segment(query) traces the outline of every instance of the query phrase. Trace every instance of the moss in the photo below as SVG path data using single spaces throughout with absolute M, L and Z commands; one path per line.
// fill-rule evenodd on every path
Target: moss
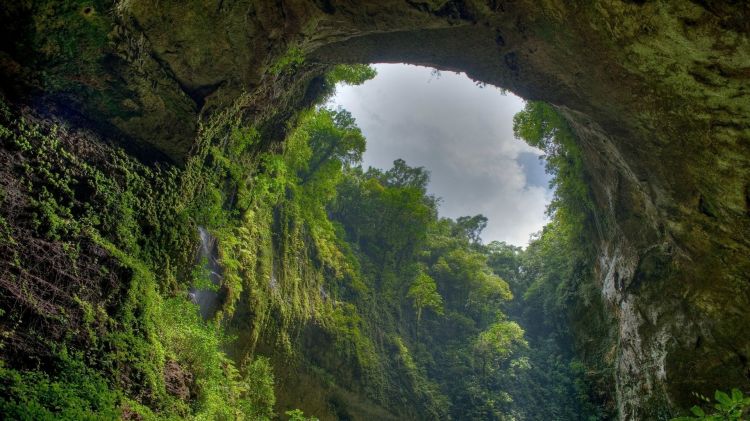
M 0 366 L 0 413 L 8 419 L 27 420 L 51 420 L 55 419 L 86 420 L 119 419 L 122 414 L 118 404 L 120 396 L 116 391 L 112 391 L 106 381 L 99 373 L 83 364 L 81 355 L 71 355 L 63 348 L 56 357 L 54 374 L 37 371 L 24 371 Z
M 277 75 L 287 72 L 292 74 L 304 61 L 304 56 L 302 50 L 298 47 L 293 46 L 287 49 L 283 55 L 277 59 L 277 61 L 270 66 L 269 70 L 272 74 Z
M 33 27 L 33 48 L 40 54 L 36 59 L 39 65 L 48 69 L 44 81 L 45 87 L 52 92 L 59 91 L 81 90 L 94 92 L 107 78 L 102 65 L 102 60 L 107 52 L 109 41 L 108 34 L 114 24 L 109 16 L 109 5 L 106 1 L 96 0 L 67 0 L 65 1 L 51 1 L 35 3 Z
M 23 233 L 24 244 L 38 242 L 37 237 L 61 245 L 68 255 L 59 268 L 68 272 L 83 270 L 81 289 L 74 289 L 61 317 L 41 319 L 53 329 L 61 323 L 68 323 L 66 337 L 41 339 L 46 346 L 76 349 L 74 361 L 97 392 L 81 397 L 72 392 L 59 397 L 60 402 L 38 401 L 48 388 L 77 387 L 68 380 L 48 376 L 44 370 L 4 371 L 15 393 L 20 393 L 15 378 L 29 386 L 29 398 L 2 406 L 3 414 L 27 411 L 46 418 L 81 412 L 105 397 L 108 407 L 89 408 L 93 418 L 115 418 L 106 414 L 139 414 L 149 419 L 168 419 L 195 415 L 207 419 L 230 418 L 239 413 L 254 419 L 270 419 L 273 396 L 269 391 L 270 373 L 258 359 L 237 365 L 221 350 L 230 342 L 219 325 L 203 322 L 195 306 L 186 299 L 193 265 L 192 245 L 195 241 L 192 218 L 202 214 L 203 201 L 187 208 L 181 188 L 189 186 L 189 173 L 181 177 L 174 169 L 145 166 L 116 149 L 96 144 L 69 129 L 6 113 L 1 124 L 18 162 L 12 175 L 3 167 L 4 177 L 19 177 L 13 197 L 28 197 L 28 206 L 37 213 L 36 220 L 3 219 L 3 235 L 10 237 L 15 229 Z M 189 372 L 191 395 L 187 400 L 173 394 L 167 379 L 170 361 L 177 361 Z M 32 269 L 24 261 L 7 254 L 0 262 L 25 277 Z M 31 303 L 45 303 L 45 296 L 35 296 L 32 289 Z M 15 323 L 32 323 L 35 316 L 27 316 Z M 19 205 L 2 200 L 3 209 Z M 96 281 L 113 290 L 99 291 Z M 237 136 L 240 142 L 251 143 L 247 137 Z M 28 222 L 34 231 L 24 229 Z M 119 284 L 106 284 L 114 278 Z

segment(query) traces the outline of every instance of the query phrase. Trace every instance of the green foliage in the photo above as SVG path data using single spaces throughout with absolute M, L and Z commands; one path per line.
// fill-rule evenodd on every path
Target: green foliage
M 500 386 L 511 373 L 522 369 L 525 360 L 494 358 L 490 349 L 523 349 L 523 330 L 513 331 L 502 313 L 502 305 L 513 297 L 508 284 L 487 266 L 487 257 L 475 242 L 486 219 L 481 216 L 461 218 L 461 223 L 436 217 L 435 199 L 425 193 L 430 174 L 423 168 L 414 168 L 399 160 L 387 171 L 371 169 L 365 172 L 358 168 L 349 169 L 331 206 L 335 218 L 341 223 L 360 261 L 365 281 L 371 283 L 370 294 L 353 296 L 358 311 L 366 313 L 364 331 L 415 332 L 411 335 L 393 335 L 391 341 L 398 352 L 396 361 L 385 360 L 382 364 L 394 372 L 405 372 L 406 376 L 388 373 L 386 386 L 400 384 L 399 389 L 407 388 L 427 418 L 441 419 L 451 416 L 462 418 L 499 419 L 510 414 L 509 400 L 499 405 L 496 395 L 504 393 Z M 400 313 L 405 303 L 416 310 L 414 319 Z M 501 327 L 507 327 L 508 335 L 500 335 Z M 474 352 L 476 343 L 483 344 L 477 348 L 487 352 Z M 416 324 L 425 324 L 417 335 Z M 423 308 L 432 308 L 431 312 L 423 314 Z M 483 331 L 482 341 L 476 342 Z
M 344 83 L 350 85 L 359 85 L 367 81 L 372 79 L 377 75 L 377 71 L 372 67 L 368 65 L 358 64 L 338 64 L 326 75 L 326 80 L 329 85 L 334 85 L 337 83 Z
M 741 391 L 735 388 L 728 394 L 720 390 L 715 391 L 714 398 L 716 402 L 708 413 L 699 406 L 693 406 L 690 410 L 693 416 L 686 416 L 673 418 L 673 421 L 706 420 L 715 421 L 738 421 L 746 418 L 750 409 L 750 397 L 745 397 Z M 707 403 L 711 403 L 708 398 L 701 396 L 701 399 Z
M 366 335 L 366 326 L 355 305 L 351 303 L 338 303 L 331 315 L 332 317 L 329 330 L 335 334 L 338 353 L 341 356 L 349 358 L 365 370 L 375 369 L 378 362 L 375 347 L 371 339 Z
M 213 181 L 208 172 L 235 173 L 240 180 L 242 172 L 216 161 L 216 168 L 195 163 L 182 174 L 173 168 L 147 167 L 119 150 L 104 146 L 60 126 L 38 124 L 34 120 L 3 113 L 0 132 L 17 159 L 21 191 L 14 191 L 15 196 L 27 195 L 33 219 L 25 227 L 26 220 L 4 220 L 9 235 L 21 233 L 27 237 L 16 248 L 22 254 L 27 243 L 63 244 L 67 261 L 52 261 L 50 279 L 67 275 L 54 287 L 58 295 L 74 291 L 63 314 L 55 318 L 40 316 L 23 316 L 54 328 L 62 322 L 67 333 L 64 338 L 39 338 L 40 343 L 52 349 L 71 349 L 70 353 L 58 352 L 54 366 L 25 371 L 2 368 L 0 387 L 8 388 L 0 408 L 0 414 L 15 419 L 117 419 L 121 413 L 153 419 L 195 418 L 200 419 L 272 419 L 273 379 L 267 360 L 249 359 L 239 365 L 226 356 L 222 349 L 230 343 L 222 326 L 204 322 L 186 298 L 193 272 L 195 233 L 193 218 L 204 218 L 226 224 L 231 217 L 209 197 L 216 191 L 205 183 Z M 40 255 L 27 259 L 2 260 L 2 265 L 9 265 L 22 283 L 37 276 L 26 262 L 37 261 Z M 230 132 L 235 153 L 245 152 L 254 145 L 258 135 L 249 130 Z M 30 303 L 44 302 L 46 297 L 29 288 Z M 16 313 L 16 325 L 27 322 Z
M 481 232 L 487 227 L 488 219 L 483 215 L 479 214 L 474 216 L 463 216 L 456 219 L 456 228 L 457 234 L 462 235 L 469 239 L 473 243 L 478 245 L 481 241 Z
M 544 148 L 554 163 L 559 194 L 554 210 L 555 220 L 526 251 L 502 244 L 481 245 L 480 235 L 488 220 L 481 215 L 450 220 L 437 217 L 437 199 L 427 194 L 429 171 L 398 160 L 387 170 L 359 168 L 366 141 L 349 112 L 315 109 L 298 114 L 283 144 L 265 139 L 245 119 L 250 96 L 242 96 L 236 103 L 202 122 L 194 153 L 182 169 L 143 166 L 119 150 L 102 149 L 99 160 L 87 160 L 84 152 L 72 153 L 59 132 L 20 119 L 0 124 L 0 135 L 21 158 L 20 172 L 34 213 L 33 235 L 50 242 L 66 242 L 71 260 L 82 258 L 77 251 L 88 240 L 112 263 L 101 272 L 115 273 L 121 289 L 110 303 L 82 293 L 73 300 L 81 322 L 70 345 L 87 351 L 74 360 L 76 376 L 57 371 L 2 371 L 14 400 L 2 401 L 4 413 L 37 408 L 41 417 L 69 412 L 135 413 L 145 418 L 272 419 L 275 400 L 272 362 L 257 353 L 273 351 L 275 364 L 297 362 L 315 367 L 320 378 L 365 395 L 381 406 L 430 419 L 508 419 L 532 414 L 552 420 L 590 411 L 580 403 L 588 396 L 582 367 L 553 336 L 561 333 L 548 321 L 563 320 L 570 297 L 582 293 L 588 266 L 581 263 L 586 254 L 575 244 L 583 207 L 568 205 L 584 198 L 576 183 L 582 175 L 579 156 L 558 146 L 572 144 L 565 124 L 542 106 L 526 109 L 527 117 L 519 117 L 517 133 Z M 218 291 L 224 299 L 220 312 L 205 321 L 187 297 L 188 287 L 209 287 L 210 281 L 194 260 L 196 226 L 206 227 L 216 238 L 222 277 Z M 327 76 L 327 83 L 361 83 L 375 74 L 368 66 L 338 66 Z M 303 63 L 301 50 L 290 49 L 271 71 L 287 76 Z M 43 402 L 45 391 L 76 385 L 86 380 L 96 391 L 51 395 L 54 401 Z M 0 219 L 3 243 L 18 242 L 15 221 Z M 297 409 L 286 414 L 293 420 L 310 419 Z
M 487 248 L 493 269 L 507 277 L 518 298 L 509 309 L 509 314 L 525 327 L 529 347 L 524 353 L 529 363 L 528 368 L 517 376 L 517 389 L 511 392 L 521 412 L 531 419 L 567 419 L 571 418 L 604 419 L 613 416 L 614 406 L 607 396 L 593 396 L 593 386 L 605 391 L 612 380 L 611 361 L 607 347 L 607 332 L 611 332 L 603 315 L 601 298 L 593 279 L 593 252 L 589 238 L 598 227 L 581 154 L 573 132 L 564 117 L 547 103 L 531 101 L 514 118 L 514 132 L 517 137 L 544 151 L 547 162 L 547 171 L 553 175 L 551 185 L 557 190 L 548 210 L 552 220 L 531 242 L 524 252 L 502 244 L 493 244 Z M 586 361 L 574 358 L 574 342 L 570 327 L 574 323 L 582 323 L 592 335 L 599 335 L 595 341 L 586 341 L 580 348 L 585 349 Z M 604 344 L 600 349 L 587 349 L 590 343 Z
M 346 177 L 342 182 L 335 201 L 331 206 L 335 219 L 342 223 L 351 242 L 362 248 L 365 253 L 383 266 L 393 267 L 411 256 L 425 239 L 428 225 L 435 216 L 436 212 L 434 200 L 424 194 L 428 177 L 422 168 L 410 168 L 401 159 L 393 163 L 395 167 L 385 173 L 371 169 L 365 173 L 359 168 L 353 168 L 346 172 Z
M 283 73 L 292 73 L 304 62 L 305 58 L 301 49 L 295 46 L 291 46 L 269 69 L 270 72 L 275 75 L 279 75 Z
M 0 413 L 11 419 L 119 419 L 121 412 L 126 408 L 150 419 L 172 419 L 175 415 L 184 416 L 192 413 L 196 419 L 225 419 L 270 420 L 273 416 L 273 377 L 268 360 L 262 357 L 246 361 L 240 371 L 219 349 L 226 340 L 218 326 L 205 323 L 198 314 L 195 307 L 183 299 L 173 298 L 165 302 L 157 330 L 160 334 L 161 340 L 149 345 L 153 347 L 164 347 L 170 360 L 178 362 L 174 365 L 190 375 L 196 399 L 190 406 L 167 396 L 159 398 L 164 403 L 170 402 L 171 407 L 163 407 L 160 413 L 154 413 L 148 408 L 126 398 L 127 392 L 112 386 L 96 371 L 85 365 L 82 354 L 71 356 L 64 350 L 58 354 L 54 376 L 38 371 L 22 371 L 0 368 Z M 154 361 L 140 358 L 127 344 L 122 334 L 118 352 L 134 365 L 153 364 L 155 368 L 160 367 L 159 358 Z M 151 382 L 164 382 L 164 378 L 160 376 Z
M 306 153 L 299 152 L 295 155 L 300 157 L 303 162 L 292 162 L 293 167 L 297 169 L 302 184 L 309 182 L 311 177 L 316 176 L 320 178 L 330 177 L 330 172 L 340 172 L 341 168 L 360 162 L 365 149 L 365 139 L 351 114 L 345 110 L 334 111 L 326 109 L 321 109 L 314 114 L 314 118 L 304 118 L 297 130 L 308 134 L 307 145 L 310 152 Z M 324 166 L 332 167 L 328 172 Z M 327 199 L 333 199 L 330 194 Z M 336 192 L 332 189 L 331 194 Z
M 398 159 L 393 162 L 393 167 L 381 174 L 377 170 L 371 169 L 370 176 L 374 176 L 378 178 L 381 183 L 386 186 L 392 187 L 411 188 L 419 190 L 422 194 L 426 193 L 427 184 L 429 183 L 430 176 L 429 172 L 423 167 L 409 167 L 403 159 Z
M 542 310 L 540 316 L 544 318 L 543 323 L 551 323 L 554 319 L 549 316 L 556 314 L 564 314 L 566 304 L 574 298 L 578 287 L 589 274 L 584 267 L 578 266 L 579 262 L 576 258 L 584 258 L 580 255 L 574 256 L 575 248 L 571 247 L 573 239 L 572 228 L 557 219 L 545 227 L 537 239 L 531 243 L 525 255 L 525 267 L 528 271 L 525 278 L 530 281 L 524 293 L 524 300 Z
M 335 93 L 338 84 L 351 85 L 359 85 L 375 77 L 377 73 L 373 66 L 362 64 L 340 64 L 333 67 L 326 73 L 321 93 L 318 100 L 318 104 L 325 104 Z
M 183 369 L 192 374 L 197 387 L 194 405 L 196 416 L 203 419 L 230 419 L 239 417 L 246 419 L 270 419 L 273 415 L 273 376 L 267 359 L 261 358 L 244 361 L 244 366 L 238 367 L 220 350 L 230 343 L 221 327 L 202 320 L 194 305 L 181 298 L 173 298 L 164 303 L 160 326 L 160 335 L 169 353 L 169 357 Z
M 515 322 L 511 321 L 496 322 L 491 325 L 484 331 L 479 334 L 473 345 L 475 352 L 480 355 L 483 360 L 491 359 L 498 360 L 504 360 L 510 357 L 514 353 L 514 349 L 519 346 L 528 346 L 527 342 L 523 339 L 524 333 L 523 329 Z
M 220 287 L 213 282 L 211 278 L 211 270 L 208 264 L 208 259 L 204 257 L 200 261 L 195 267 L 192 274 L 193 279 L 192 288 L 196 290 L 203 290 L 215 292 L 219 292 Z
M 0 413 L 5 419 L 24 420 L 54 420 L 58 419 L 77 420 L 119 419 L 121 414 L 119 406 L 120 396 L 116 391 L 112 391 L 106 381 L 99 373 L 83 364 L 80 356 L 71 355 L 64 349 L 57 354 L 54 373 L 38 371 L 21 371 L 0 366 Z
M 568 225 L 581 229 L 586 228 L 586 220 L 588 216 L 594 209 L 588 186 L 581 153 L 573 133 L 566 119 L 549 104 L 538 101 L 528 101 L 523 110 L 515 115 L 513 127 L 515 136 L 532 146 L 543 150 L 546 162 L 547 172 L 553 174 L 551 185 L 555 190 L 554 197 L 548 208 L 548 214 L 557 213 L 559 218 L 566 221 Z
M 417 323 L 421 318 L 422 309 L 429 309 L 440 315 L 444 314 L 442 306 L 443 302 L 442 298 L 438 292 L 435 281 L 428 275 L 420 271 L 409 289 L 407 296 L 412 298 L 414 306 L 417 312 Z
M 318 418 L 314 417 L 307 417 L 305 416 L 303 411 L 299 409 L 293 409 L 295 410 L 286 411 L 285 414 L 289 417 L 288 420 L 291 421 L 318 421 Z
M 522 296 L 522 289 L 526 288 L 519 284 L 521 260 L 524 251 L 521 247 L 508 244 L 504 242 L 494 241 L 483 247 L 489 264 L 487 265 L 491 267 L 493 272 L 508 282 L 513 296 Z
M 244 382 L 243 398 L 245 403 L 249 404 L 246 408 L 247 419 L 254 420 L 273 419 L 274 415 L 273 409 L 275 402 L 273 368 L 269 359 L 265 357 L 259 356 L 250 362 L 246 360 L 242 372 L 242 378 Z
M 275 332 L 281 344 L 290 351 L 292 332 L 307 320 L 316 319 L 324 324 L 331 310 L 322 293 L 326 275 L 337 279 L 352 275 L 350 264 L 341 250 L 334 226 L 327 216 L 325 205 L 334 196 L 343 164 L 359 160 L 364 149 L 364 139 L 348 113 L 322 109 L 303 114 L 287 139 L 284 150 L 276 153 L 264 152 L 257 156 L 255 170 L 237 183 L 239 201 L 235 205 L 242 216 L 238 224 L 218 230 L 221 263 L 225 270 L 225 282 L 229 291 L 224 315 L 232 314 L 243 290 L 250 292 L 250 306 L 254 312 L 252 340 L 257 341 L 264 329 Z

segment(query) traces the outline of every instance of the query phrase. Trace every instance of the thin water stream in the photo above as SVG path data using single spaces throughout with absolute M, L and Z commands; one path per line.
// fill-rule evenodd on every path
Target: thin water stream
M 213 316 L 219 308 L 221 303 L 221 297 L 218 288 L 221 282 L 222 274 L 222 270 L 218 262 L 218 251 L 215 237 L 208 232 L 204 227 L 198 227 L 200 239 L 200 247 L 198 257 L 199 263 L 204 265 L 203 270 L 208 273 L 208 277 L 210 281 L 216 288 L 194 288 L 190 290 L 190 297 L 193 302 L 199 305 L 201 315 L 205 320 Z

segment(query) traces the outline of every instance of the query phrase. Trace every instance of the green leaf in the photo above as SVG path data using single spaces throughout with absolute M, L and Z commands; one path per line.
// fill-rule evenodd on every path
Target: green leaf
M 705 417 L 706 414 L 705 413 L 701 408 L 697 406 L 694 406 L 690 409 L 693 414 L 699 417 Z
M 715 396 L 716 401 L 726 406 L 731 406 L 732 402 L 728 394 L 724 392 L 717 390 L 716 389 Z

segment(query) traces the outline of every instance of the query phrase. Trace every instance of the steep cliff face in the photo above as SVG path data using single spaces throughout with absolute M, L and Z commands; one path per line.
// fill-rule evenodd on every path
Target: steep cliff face
M 2 6 L 0 16 L 10 24 L 3 29 L 0 62 L 5 93 L 40 108 L 49 107 L 121 138 L 122 144 L 140 147 L 150 158 L 183 162 L 193 145 L 199 121 L 219 112 L 245 91 L 251 93 L 243 117 L 261 127 L 267 143 L 281 140 L 286 118 L 313 98 L 323 83 L 317 76 L 331 64 L 357 62 L 404 62 L 462 71 L 480 81 L 506 88 L 526 98 L 549 101 L 566 114 L 579 137 L 597 206 L 597 232 L 591 236 L 599 251 L 597 284 L 614 322 L 617 340 L 611 358 L 616 371 L 618 401 L 622 418 L 639 418 L 660 408 L 689 406 L 691 392 L 710 394 L 714 388 L 750 387 L 750 340 L 741 330 L 750 323 L 750 241 L 750 46 L 750 5 L 744 2 L 678 1 L 651 2 L 607 0 L 576 2 L 544 0 L 284 1 L 153 2 L 142 0 L 122 0 L 113 4 L 105 1 L 36 2 Z

